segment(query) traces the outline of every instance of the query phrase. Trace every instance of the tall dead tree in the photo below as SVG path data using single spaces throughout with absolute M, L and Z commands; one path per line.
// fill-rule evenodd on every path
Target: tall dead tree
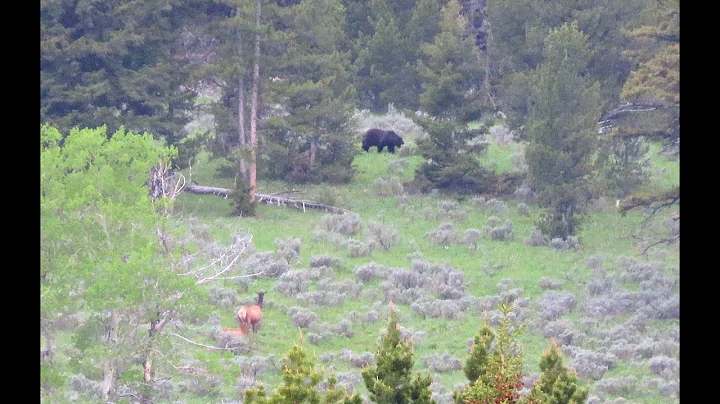
M 257 149 L 258 145 L 257 140 L 257 126 L 258 104 L 259 81 L 260 75 L 259 70 L 260 56 L 261 0 L 256 0 L 256 17 L 255 21 L 256 25 L 255 40 L 255 57 L 253 69 L 253 76 L 250 124 L 251 149 L 249 182 L 250 189 L 249 194 L 251 201 L 255 201 L 255 197 L 257 185 Z
M 240 154 L 239 158 L 240 160 L 240 174 L 242 179 L 246 182 L 248 181 L 248 170 L 246 166 L 244 151 L 246 147 L 247 141 L 245 130 L 245 104 L 244 81 L 244 76 L 245 72 L 241 71 L 239 75 L 238 84 L 238 135 Z M 242 45 L 241 28 L 237 26 L 238 55 L 242 58 Z M 240 13 L 239 6 L 238 8 L 238 14 Z

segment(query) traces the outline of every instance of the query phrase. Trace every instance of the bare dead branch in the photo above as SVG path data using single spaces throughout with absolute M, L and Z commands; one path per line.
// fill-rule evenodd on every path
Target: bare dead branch
M 233 350 L 230 348 L 220 348 L 200 343 L 193 341 L 178 334 L 168 332 L 167 335 L 173 336 L 181 339 L 189 343 L 197 346 L 206 348 L 210 349 L 227 351 L 228 350 Z
M 660 244 L 672 245 L 674 243 L 680 240 L 680 235 L 678 234 L 672 237 L 660 239 L 653 242 L 646 246 L 643 250 L 639 255 L 643 256 L 652 248 Z M 645 243 L 649 241 L 647 240 L 631 234 L 631 237 Z
M 252 235 L 248 235 L 243 237 L 239 237 L 227 248 L 222 249 L 211 246 L 202 252 L 204 257 L 208 257 L 209 263 L 200 267 L 191 269 L 184 273 L 179 274 L 182 276 L 193 276 L 196 280 L 196 284 L 208 283 L 214 281 L 236 279 L 259 276 L 262 272 L 258 273 L 241 275 L 230 276 L 238 260 L 245 255 L 252 241 Z M 190 257 L 185 257 L 178 266 L 192 261 L 199 252 Z
M 599 128 L 598 132 L 601 134 L 606 134 L 613 125 L 613 122 L 625 115 L 632 113 L 645 112 L 653 111 L 658 109 L 677 108 L 677 105 L 649 104 L 635 104 L 626 101 L 604 113 L 601 119 L 598 123 Z

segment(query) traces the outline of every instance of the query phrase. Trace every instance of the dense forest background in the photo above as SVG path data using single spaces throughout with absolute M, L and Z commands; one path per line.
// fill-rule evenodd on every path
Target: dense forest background
M 41 11 L 41 400 L 50 402 L 107 400 L 113 402 L 348 401 L 401 402 L 596 402 L 604 401 L 676 402 L 679 390 L 679 1 L 399 0 L 114 1 L 42 0 Z M 264 325 L 258 336 L 230 337 L 220 329 L 237 325 L 233 314 L 260 290 L 268 290 Z M 406 141 L 396 154 L 361 153 L 361 136 L 370 127 L 396 130 Z M 301 212 L 267 204 L 280 197 L 347 213 Z M 339 373 L 328 380 L 307 351 L 308 343 Z M 226 199 L 189 194 L 202 185 L 222 187 Z M 404 364 L 389 372 L 386 361 Z

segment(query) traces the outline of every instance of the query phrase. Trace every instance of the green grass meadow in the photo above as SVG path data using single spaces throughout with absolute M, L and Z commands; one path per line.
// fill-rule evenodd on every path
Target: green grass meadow
M 509 241 L 480 240 L 477 250 L 457 243 L 446 247 L 434 245 L 424 236 L 428 231 L 451 219 L 432 217 L 440 201 L 453 199 L 443 194 L 380 196 L 376 195 L 376 180 L 394 178 L 408 183 L 422 160 L 419 156 L 404 157 L 386 153 L 359 153 L 354 160 L 355 178 L 348 185 L 288 185 L 281 182 L 258 182 L 258 193 L 269 193 L 292 189 L 299 191 L 288 195 L 298 199 L 328 201 L 360 215 L 364 230 L 372 220 L 398 231 L 398 244 L 387 250 L 375 249 L 369 257 L 350 258 L 346 249 L 329 242 L 314 239 L 311 233 L 327 213 L 310 210 L 304 212 L 286 207 L 259 205 L 255 217 L 231 217 L 231 200 L 212 196 L 184 193 L 176 200 L 175 211 L 177 220 L 186 220 L 190 217 L 208 226 L 214 239 L 226 243 L 233 234 L 251 233 L 256 251 L 275 251 L 277 239 L 296 238 L 301 240 L 300 260 L 292 265 L 293 269 L 309 268 L 309 260 L 314 256 L 327 255 L 343 258 L 343 267 L 334 272 L 333 281 L 356 279 L 352 271 L 360 265 L 373 262 L 389 267 L 410 268 L 414 258 L 450 265 L 463 273 L 469 294 L 478 297 L 498 294 L 498 283 L 503 279 L 511 279 L 513 288 L 521 288 L 533 307 L 537 298 L 546 292 L 538 285 L 541 278 L 548 277 L 562 282 L 563 290 L 571 292 L 578 302 L 577 307 L 565 317 L 579 322 L 582 318 L 582 303 L 587 295 L 587 284 L 592 271 L 585 263 L 586 258 L 596 256 L 603 260 L 603 268 L 610 272 L 617 271 L 615 263 L 622 256 L 663 262 L 667 273 L 679 276 L 679 248 L 659 245 L 647 256 L 640 257 L 636 241 L 629 236 L 637 232 L 643 219 L 642 212 L 631 212 L 623 217 L 616 210 L 614 200 L 586 215 L 579 236 L 583 247 L 578 250 L 557 250 L 547 247 L 529 247 L 524 242 L 532 231 L 540 209 L 529 203 L 530 217 L 517 214 L 517 200 L 506 200 L 510 211 L 500 219 L 511 219 L 515 238 Z M 427 334 L 416 345 L 415 355 L 416 369 L 423 369 L 420 359 L 423 355 L 448 353 L 464 361 L 467 354 L 467 340 L 473 337 L 484 319 L 467 309 L 459 320 L 423 319 L 406 305 L 397 304 L 401 325 L 412 330 L 423 330 Z M 280 359 L 299 338 L 299 331 L 278 307 L 302 306 L 294 297 L 284 296 L 274 290 L 275 279 L 251 280 L 247 291 L 238 290 L 239 299 L 254 299 L 254 290 L 267 290 L 263 324 L 258 339 L 252 343 L 253 355 L 273 355 Z M 354 353 L 373 352 L 386 322 L 382 317 L 374 324 L 352 323 L 353 338 L 337 338 L 306 346 L 315 354 L 334 353 L 336 357 L 332 364 L 338 371 L 361 371 L 338 359 L 343 348 L 350 348 Z M 307 306 L 320 317 L 317 321 L 336 325 L 351 312 L 365 313 L 383 296 L 378 280 L 365 284 L 365 291 L 376 288 L 375 297 L 348 298 L 340 307 Z M 550 340 L 544 337 L 541 329 L 530 326 L 520 338 L 524 350 L 526 373 L 537 373 L 541 353 L 550 346 Z M 678 183 L 679 164 L 660 155 L 658 147 L 653 146 L 651 152 L 653 186 L 667 186 Z M 491 145 L 482 162 L 500 172 L 513 170 L 512 154 L 522 150 L 521 144 L 513 143 L 507 146 Z M 459 235 L 469 228 L 481 229 L 492 214 L 479 208 L 467 197 L 456 209 L 467 211 L 464 220 L 452 220 Z M 215 177 L 216 162 L 201 159 L 193 168 L 191 179 L 202 185 L 232 187 L 232 179 Z M 645 364 L 621 360 L 605 375 L 653 376 Z M 462 370 L 439 374 L 446 390 L 466 380 Z M 625 397 L 637 403 L 670 403 L 676 399 L 653 394 Z M 235 327 L 235 310 L 218 309 L 216 313 L 223 327 Z M 280 382 L 279 374 L 263 374 L 260 379 L 272 386 Z M 238 397 L 231 381 L 222 387 L 223 395 Z M 679 327 L 679 320 L 658 321 L 653 327 Z M 483 265 L 504 265 L 496 275 L 482 271 Z M 363 394 L 368 393 L 361 383 L 355 388 Z M 662 222 L 652 224 L 656 230 L 663 231 Z M 235 284 L 224 282 L 226 288 L 236 288 Z M 208 353 L 222 358 L 228 354 Z M 363 239 L 362 232 L 354 238 Z

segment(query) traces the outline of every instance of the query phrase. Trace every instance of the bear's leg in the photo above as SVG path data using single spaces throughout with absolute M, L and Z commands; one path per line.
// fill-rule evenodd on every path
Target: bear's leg
M 395 152 L 395 146 L 391 144 L 387 146 L 389 152 L 394 154 Z
M 385 146 L 386 145 L 381 145 L 383 144 L 377 146 L 378 150 L 378 153 L 382 152 L 382 151 Z

